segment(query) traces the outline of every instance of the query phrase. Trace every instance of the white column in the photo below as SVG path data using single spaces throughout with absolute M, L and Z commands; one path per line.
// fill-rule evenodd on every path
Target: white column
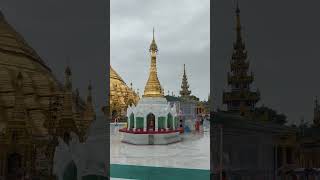
M 130 130 L 130 126 L 131 122 L 130 123 L 131 119 L 131 114 L 128 119 L 127 126 L 127 130 Z
M 143 131 L 147 131 L 147 116 L 145 116 L 144 119 L 144 124 Z
M 175 125 L 176 127 L 176 121 L 174 117 L 173 118 L 172 120 L 173 124 L 172 122 L 173 130 L 177 129 L 176 128 Z
M 136 120 L 136 116 L 134 119 L 134 126 L 133 130 L 135 131 L 137 126 Z
M 158 116 L 155 116 L 155 131 L 158 131 Z
M 168 129 L 168 120 L 166 116 L 165 119 L 165 127 L 164 127 L 167 131 Z

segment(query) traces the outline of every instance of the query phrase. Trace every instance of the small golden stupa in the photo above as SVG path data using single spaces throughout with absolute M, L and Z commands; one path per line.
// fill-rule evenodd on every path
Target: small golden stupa
M 149 51 L 151 54 L 151 63 L 149 77 L 146 85 L 145 88 L 143 97 L 162 97 L 164 96 L 163 89 L 160 84 L 157 74 L 156 59 L 156 54 L 158 51 L 158 50 L 154 37 L 154 28 L 153 31 L 153 39 L 151 43 Z

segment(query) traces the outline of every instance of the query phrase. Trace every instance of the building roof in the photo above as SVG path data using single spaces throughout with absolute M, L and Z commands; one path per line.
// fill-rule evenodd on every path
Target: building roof
M 181 101 L 181 99 L 179 97 L 167 95 L 165 97 L 167 101 L 172 102 L 177 101 Z

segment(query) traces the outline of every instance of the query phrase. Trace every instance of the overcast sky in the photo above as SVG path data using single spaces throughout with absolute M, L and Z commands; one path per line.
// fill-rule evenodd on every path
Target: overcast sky
M 155 36 L 159 50 L 158 63 L 159 77 L 166 94 L 169 89 L 177 94 L 180 87 L 183 64 L 186 64 L 189 81 L 192 93 L 202 98 L 207 98 L 209 90 L 209 0 L 160 0 L 111 0 L 111 64 L 127 83 L 133 82 L 135 88 L 139 88 L 142 93 L 147 79 L 150 60 L 148 50 L 152 36 L 152 28 L 155 27 Z M 305 1 L 279 0 L 240 0 L 241 20 L 244 30 L 243 34 L 251 63 L 251 69 L 255 74 L 255 87 L 260 88 L 262 99 L 259 105 L 264 104 L 286 114 L 291 122 L 297 122 L 303 115 L 307 121 L 311 121 L 313 114 L 313 102 L 316 95 L 320 96 L 319 70 L 320 64 L 319 52 L 320 44 L 319 1 L 315 0 Z M 86 95 L 87 82 L 92 79 L 94 88 L 94 99 L 98 111 L 105 104 L 106 94 L 105 74 L 106 70 L 106 23 L 107 18 L 106 5 L 109 1 L 101 0 L 92 1 L 82 0 L 55 1 L 43 0 L 0 0 L 0 7 L 6 18 L 37 52 L 62 82 L 67 55 L 72 66 L 74 87 L 79 87 L 81 95 Z M 234 11 L 235 5 L 233 0 L 214 0 L 215 10 L 213 19 L 214 47 L 213 61 L 214 80 L 215 104 L 221 106 L 222 89 L 226 86 L 227 75 L 234 37 Z
M 79 88 L 81 96 L 85 97 L 87 94 L 87 87 L 89 80 L 92 80 L 94 101 L 97 113 L 101 113 L 101 107 L 106 104 L 106 68 L 107 28 L 107 21 L 108 15 L 106 9 L 107 1 L 103 0 L 88 1 L 86 0 L 30 0 L 26 1 L 16 0 L 0 0 L 0 8 L 7 20 L 25 39 L 38 53 L 60 81 L 63 82 L 64 78 L 64 70 L 67 63 L 67 57 L 69 57 L 69 63 L 71 67 L 73 75 L 73 88 Z
M 209 0 L 145 0 L 111 0 L 110 8 L 111 10 L 111 38 L 111 65 L 126 82 L 128 85 L 132 82 L 135 89 L 139 88 L 142 95 L 148 78 L 150 62 L 149 48 L 152 38 L 152 29 L 155 28 L 155 39 L 159 50 L 157 63 L 159 80 L 164 89 L 165 94 L 173 91 L 176 96 L 180 92 L 183 70 L 183 64 L 186 64 L 186 70 L 191 92 L 202 100 L 208 97 L 210 90 L 210 54 L 209 50 L 210 46 L 210 11 Z
M 314 0 L 307 1 L 277 0 L 240 0 L 241 20 L 244 31 L 244 37 L 252 70 L 255 74 L 255 86 L 260 89 L 262 101 L 258 105 L 263 104 L 286 114 L 290 122 L 300 122 L 300 117 L 304 116 L 306 121 L 311 121 L 313 117 L 314 97 L 320 94 L 320 70 L 319 72 L 320 62 L 319 54 L 320 46 L 320 33 L 319 13 L 320 1 Z M 233 0 L 216 0 L 214 4 L 214 27 L 213 31 L 214 35 L 214 80 L 215 84 L 213 86 L 216 93 L 216 104 L 220 106 L 221 102 L 222 88 L 227 86 L 227 72 L 230 68 L 229 65 L 235 33 L 235 12 L 234 14 L 235 5 Z

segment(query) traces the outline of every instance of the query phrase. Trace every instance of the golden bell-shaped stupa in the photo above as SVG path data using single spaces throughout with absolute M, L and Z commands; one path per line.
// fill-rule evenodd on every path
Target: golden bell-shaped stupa
M 151 63 L 149 77 L 146 85 L 145 88 L 143 97 L 162 97 L 164 96 L 162 87 L 161 86 L 157 75 L 156 58 L 156 57 L 158 50 L 154 37 L 154 29 L 153 32 L 153 39 L 149 50 L 151 54 Z

